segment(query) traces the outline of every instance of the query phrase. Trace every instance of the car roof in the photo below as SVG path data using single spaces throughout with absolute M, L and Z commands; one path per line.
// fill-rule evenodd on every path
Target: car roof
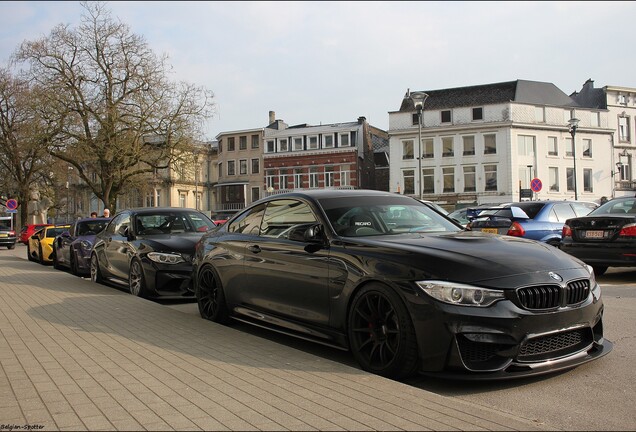
M 268 200 L 271 198 L 305 197 L 317 199 L 357 197 L 372 196 L 396 196 L 397 194 L 388 192 L 364 189 L 316 189 L 314 190 L 309 190 L 296 192 L 292 192 L 274 195 L 266 198 L 263 200 Z
M 173 207 L 142 207 L 138 208 L 125 209 L 117 213 L 128 212 L 139 214 L 154 213 L 180 212 L 195 212 L 202 213 L 201 211 L 193 208 Z

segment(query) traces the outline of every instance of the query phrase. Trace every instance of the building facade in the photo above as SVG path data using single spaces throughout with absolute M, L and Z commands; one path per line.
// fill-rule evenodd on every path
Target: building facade
M 612 152 L 612 134 L 606 109 L 582 107 L 551 83 L 518 80 L 510 82 L 428 91 L 422 114 L 421 141 L 419 145 L 419 117 L 408 91 L 398 111 L 389 112 L 390 164 L 390 191 L 417 196 L 421 186 L 423 199 L 436 201 L 450 210 L 472 204 L 511 202 L 526 199 L 574 200 L 576 190 L 579 200 L 594 201 L 611 196 L 613 187 Z M 568 122 L 572 117 L 580 120 L 573 141 Z M 534 178 L 542 185 L 539 191 L 532 192 L 531 183 Z M 419 156 L 423 172 L 418 176 Z

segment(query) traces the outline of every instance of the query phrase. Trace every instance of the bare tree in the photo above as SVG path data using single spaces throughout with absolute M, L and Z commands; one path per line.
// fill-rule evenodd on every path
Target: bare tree
M 85 13 L 78 28 L 72 29 L 65 25 L 57 25 L 49 35 L 39 40 L 23 42 L 14 58 L 29 65 L 28 75 L 33 83 L 46 89 L 50 99 L 44 106 L 47 120 L 62 122 L 58 139 L 49 149 L 50 153 L 74 167 L 75 172 L 104 204 L 114 211 L 117 197 L 138 181 L 158 169 L 167 167 L 180 155 L 187 154 L 193 140 L 200 135 L 200 126 L 213 113 L 212 92 L 193 84 L 169 81 L 169 67 L 165 56 L 159 57 L 154 54 L 142 36 L 132 34 L 127 25 L 114 19 L 101 3 L 82 3 Z
M 47 150 L 53 138 L 59 131 L 59 122 L 52 123 L 43 118 L 39 109 L 42 99 L 42 93 L 36 88 L 30 87 L 28 83 L 16 77 L 7 69 L 0 69 L 0 168 L 2 172 L 2 189 L 16 199 L 21 207 L 20 215 L 21 225 L 26 225 L 28 213 L 26 209 L 32 187 L 50 182 L 50 157 Z

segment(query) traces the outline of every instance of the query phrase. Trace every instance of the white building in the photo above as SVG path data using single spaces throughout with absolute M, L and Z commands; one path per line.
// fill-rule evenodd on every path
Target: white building
M 450 209 L 461 205 L 518 201 L 523 196 L 533 199 L 565 200 L 575 198 L 575 186 L 579 201 L 599 201 L 602 196 L 611 197 L 613 189 L 612 129 L 608 123 L 608 110 L 599 108 L 581 108 L 568 96 L 551 83 L 519 80 L 508 82 L 467 87 L 428 91 L 422 114 L 421 142 L 422 192 L 423 198 L 436 201 Z M 418 114 L 408 91 L 398 111 L 389 112 L 390 162 L 390 191 L 418 196 L 420 183 L 418 176 Z M 580 119 L 573 144 L 568 122 L 572 118 Z M 536 177 L 543 184 L 539 192 L 531 193 L 531 182 Z M 572 156 L 576 149 L 576 161 Z

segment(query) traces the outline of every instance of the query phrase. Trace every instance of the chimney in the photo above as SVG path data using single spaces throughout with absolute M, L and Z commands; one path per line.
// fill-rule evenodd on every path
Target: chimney
M 361 116 L 359 117 L 358 118 L 358 124 L 362 124 L 366 121 L 366 117 L 362 116 Z
M 269 111 L 269 124 L 273 124 L 275 121 L 275 112 L 273 111 Z

